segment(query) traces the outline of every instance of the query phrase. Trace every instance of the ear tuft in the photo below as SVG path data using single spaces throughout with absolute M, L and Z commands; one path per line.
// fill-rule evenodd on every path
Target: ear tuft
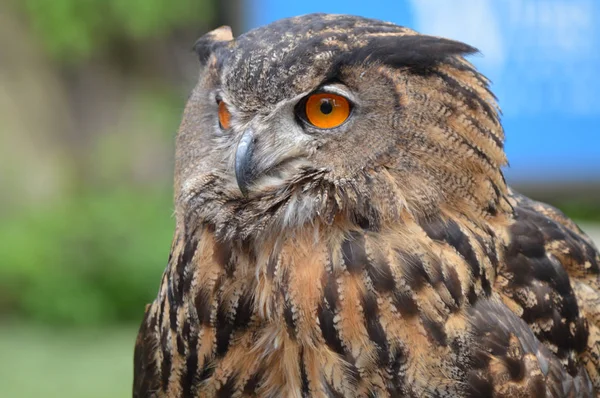
M 204 64 L 215 50 L 225 45 L 234 39 L 231 28 L 228 26 L 222 26 L 199 38 L 194 45 L 194 50 L 197 54 L 201 63 Z

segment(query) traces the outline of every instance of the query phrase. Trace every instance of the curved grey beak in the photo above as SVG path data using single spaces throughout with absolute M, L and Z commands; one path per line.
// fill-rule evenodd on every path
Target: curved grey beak
M 248 192 L 248 187 L 253 181 L 256 175 L 256 169 L 253 160 L 253 155 L 255 143 L 254 131 L 251 129 L 247 129 L 243 134 L 241 139 L 238 144 L 235 157 L 235 173 L 238 186 L 243 195 L 246 196 Z

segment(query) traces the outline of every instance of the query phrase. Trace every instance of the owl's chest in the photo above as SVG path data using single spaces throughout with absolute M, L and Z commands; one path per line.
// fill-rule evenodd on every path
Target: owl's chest
M 199 332 L 200 339 L 212 347 L 209 363 L 214 367 L 214 373 L 204 385 L 209 393 L 214 388 L 219 391 L 226 387 L 252 396 L 297 397 L 306 396 L 311 390 L 310 383 L 320 383 L 324 371 L 337 373 L 341 379 L 347 372 L 343 363 L 344 350 L 340 341 L 335 351 L 329 347 L 323 332 L 325 328 L 333 333 L 335 310 L 325 301 L 324 294 L 328 284 L 334 283 L 334 277 L 327 274 L 328 252 L 305 252 L 299 247 L 282 249 L 278 256 L 269 255 L 261 272 L 242 275 L 242 270 L 230 280 L 223 278 L 216 281 L 209 323 L 201 324 Z M 241 258 L 236 259 L 243 264 Z
M 326 396 L 327 391 L 343 392 L 344 396 L 364 395 L 368 390 L 385 389 L 385 368 L 389 359 L 388 344 L 380 323 L 381 311 L 377 308 L 376 297 L 368 294 L 364 273 L 341 267 L 346 262 L 367 260 L 355 248 L 351 249 L 359 258 L 346 260 L 341 250 L 332 250 L 324 246 L 296 244 L 283 245 L 279 250 L 251 258 L 227 250 L 214 242 L 200 242 L 191 262 L 196 267 L 166 276 L 159 299 L 154 306 L 162 327 L 158 328 L 160 366 L 168 368 L 167 391 L 196 391 L 202 396 L 239 394 L 266 397 Z M 181 290 L 183 300 L 177 301 L 177 295 Z
M 193 342 L 198 354 L 198 364 L 195 373 L 204 376 L 195 380 L 195 389 L 203 396 L 237 396 L 284 397 L 325 396 L 335 391 L 347 397 L 366 396 L 369 391 L 381 391 L 377 396 L 389 396 L 388 363 L 404 363 L 408 357 L 408 349 L 390 348 L 379 318 L 384 312 L 374 307 L 364 307 L 364 293 L 358 281 L 339 281 L 348 285 L 339 293 L 337 278 L 323 277 L 310 280 L 307 269 L 304 273 L 292 273 L 275 290 L 270 282 L 260 280 L 237 293 L 225 294 L 229 288 L 223 287 L 223 299 L 214 304 L 209 322 L 198 326 L 197 332 L 198 340 Z M 179 361 L 186 366 L 189 362 L 189 355 Z M 347 275 L 338 278 L 351 278 Z M 395 388 L 404 388 L 398 384 Z
M 446 292 L 454 284 L 428 284 L 429 266 L 441 264 L 428 259 L 422 247 L 415 243 L 409 249 L 397 245 L 386 237 L 357 231 L 343 234 L 339 239 L 317 240 L 311 235 L 250 255 L 237 252 L 216 242 L 210 235 L 204 236 L 189 250 L 185 241 L 175 248 L 177 253 L 164 279 L 158 301 L 154 304 L 150 323 L 157 319 L 155 360 L 161 373 L 165 392 L 192 391 L 201 396 L 330 396 L 336 393 L 342 396 L 400 396 L 429 390 L 428 379 L 443 377 L 448 371 L 446 362 L 452 353 L 447 338 L 447 330 L 459 336 L 467 324 L 459 317 L 452 321 L 452 330 L 444 326 L 456 304 L 454 297 L 461 294 L 462 288 L 453 295 Z

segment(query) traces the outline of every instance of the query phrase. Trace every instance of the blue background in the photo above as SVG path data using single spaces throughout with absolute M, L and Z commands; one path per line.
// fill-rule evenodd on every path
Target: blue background
M 505 146 L 511 166 L 505 172 L 511 182 L 550 182 L 561 181 L 600 182 L 600 83 L 598 77 L 600 70 L 600 1 L 588 0 L 445 0 L 327 1 L 305 0 L 299 2 L 267 0 L 249 0 L 246 28 L 257 27 L 280 18 L 314 12 L 345 13 L 380 19 L 410 27 L 422 33 L 442 36 L 463 41 L 478 48 L 482 53 L 469 58 L 493 82 L 492 89 L 499 98 L 507 140 Z

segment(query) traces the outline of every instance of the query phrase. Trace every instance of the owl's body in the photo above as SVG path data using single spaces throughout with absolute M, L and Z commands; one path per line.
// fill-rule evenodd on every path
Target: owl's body
M 169 262 L 156 300 L 148 308 L 136 343 L 134 397 L 595 397 L 600 389 L 600 256 L 590 240 L 571 222 L 554 209 L 512 192 L 505 184 L 500 168 L 506 163 L 498 112 L 486 79 L 461 57 L 474 49 L 461 43 L 422 35 L 392 24 L 355 17 L 318 14 L 283 20 L 233 39 L 224 27 L 202 38 L 196 46 L 204 69 L 186 110 L 177 140 L 176 189 L 176 230 Z M 340 96 L 351 105 L 341 124 L 321 129 L 320 120 L 347 108 L 337 107 Z M 324 114 L 315 119 L 309 106 L 312 95 L 335 99 L 316 110 Z

